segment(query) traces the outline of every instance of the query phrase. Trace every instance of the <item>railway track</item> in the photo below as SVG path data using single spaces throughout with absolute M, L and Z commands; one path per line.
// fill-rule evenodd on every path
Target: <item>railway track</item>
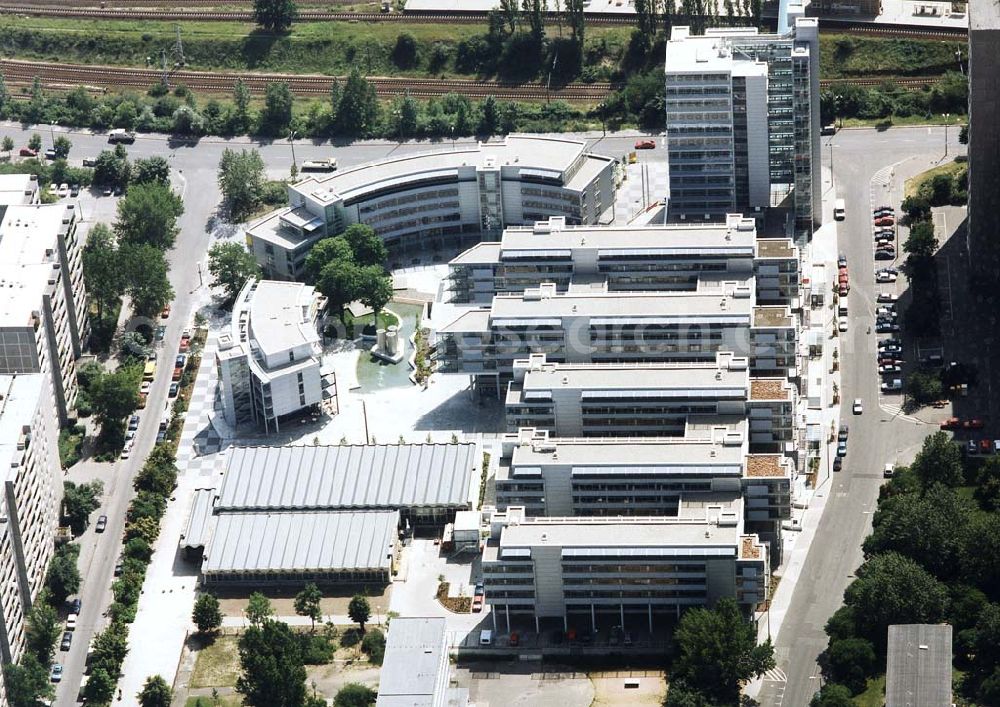
M 468 80 L 439 80 L 375 78 L 370 80 L 380 97 L 387 98 L 408 93 L 415 98 L 428 98 L 455 92 L 477 100 L 492 96 L 498 99 L 536 101 L 549 98 L 573 102 L 599 102 L 617 87 L 609 83 L 575 84 L 548 91 L 540 85 Z M 161 80 L 161 74 L 157 70 L 103 66 L 57 64 L 4 60 L 0 62 L 0 70 L 9 84 L 29 85 L 37 75 L 46 87 L 57 89 L 71 88 L 80 85 L 99 89 L 112 88 L 147 89 Z M 193 90 L 216 94 L 230 94 L 237 78 L 242 79 L 252 94 L 263 94 L 268 83 L 285 80 L 293 93 L 299 96 L 328 96 L 334 76 L 245 73 L 226 73 L 179 70 L 171 73 L 170 82 L 184 84 Z
M 27 3 L 14 3 L 6 0 L 0 3 L 0 15 L 43 16 L 89 19 L 252 22 L 254 14 L 248 9 L 237 9 L 248 4 L 239 0 L 160 0 L 106 0 L 103 8 L 96 0 L 31 0 Z M 336 7 L 348 4 L 351 0 L 306 0 L 312 8 L 299 10 L 299 21 L 350 21 L 363 22 L 428 23 L 445 22 L 467 24 L 479 24 L 487 21 L 489 13 L 482 11 L 407 11 L 403 13 L 351 12 L 338 11 Z M 960 40 L 968 37 L 965 28 L 929 28 L 925 26 L 900 24 L 884 25 L 831 18 L 820 18 L 820 32 L 882 37 L 934 40 Z M 635 24 L 633 15 L 614 13 L 592 13 L 587 16 L 587 23 L 593 26 L 618 26 Z M 677 18 L 675 24 L 685 22 L 685 18 Z

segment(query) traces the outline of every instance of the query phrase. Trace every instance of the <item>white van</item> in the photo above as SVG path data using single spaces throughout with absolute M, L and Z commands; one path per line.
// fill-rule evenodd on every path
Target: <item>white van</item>
M 482 630 L 480 634 L 480 638 L 479 642 L 480 646 L 488 646 L 492 645 L 492 630 Z
M 834 212 L 834 216 L 835 220 L 841 221 L 845 219 L 846 215 L 846 205 L 844 199 L 837 199 L 835 203 Z

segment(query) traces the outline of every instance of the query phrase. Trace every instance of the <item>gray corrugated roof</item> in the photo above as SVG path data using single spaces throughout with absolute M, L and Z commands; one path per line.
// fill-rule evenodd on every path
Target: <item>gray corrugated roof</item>
M 908 624 L 889 626 L 886 680 L 886 707 L 949 707 L 952 703 L 952 629 L 951 625 Z
M 377 707 L 394 707 L 398 705 L 418 706 L 440 704 L 435 699 L 441 700 L 448 685 L 448 663 L 445 648 L 445 636 L 446 622 L 443 617 L 398 617 L 391 620 L 379 685 Z
M 202 570 L 203 574 L 230 572 L 290 572 L 390 569 L 390 558 L 399 522 L 399 511 L 354 511 L 350 512 L 329 512 L 225 513 L 215 517 L 215 530 L 206 549 Z
M 204 547 L 207 543 L 211 533 L 211 522 L 213 501 L 217 493 L 216 489 L 212 488 L 195 490 L 191 511 L 186 530 L 180 547 Z
M 473 472 L 479 465 L 475 444 L 405 444 L 401 445 L 359 445 L 233 448 L 230 453 L 216 510 L 272 509 L 327 509 L 429 507 L 434 506 L 463 507 L 468 505 Z

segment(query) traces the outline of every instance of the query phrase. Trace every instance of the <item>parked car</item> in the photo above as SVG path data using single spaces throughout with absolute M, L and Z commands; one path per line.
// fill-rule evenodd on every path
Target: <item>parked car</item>
M 102 190 L 102 195 L 105 196 L 111 196 L 113 195 L 113 191 L 112 187 L 108 186 L 105 186 Z
M 151 387 L 151 381 L 147 380 L 141 383 L 140 391 L 140 395 L 148 395 L 149 391 Z
M 19 149 L 19 155 L 22 157 L 37 157 L 37 151 L 26 147 Z
M 838 267 L 847 267 L 847 259 L 845 255 L 841 254 L 840 254 L 838 258 Z
M 175 358 L 175 367 L 183 367 L 186 363 L 187 358 L 185 354 L 178 354 Z
M 874 226 L 892 226 L 895 222 L 893 217 L 889 216 L 882 216 L 874 219 Z
M 177 396 L 179 391 L 179 382 L 171 382 L 168 393 L 168 396 L 172 398 Z
M 951 417 L 941 422 L 939 426 L 941 430 L 946 430 L 959 429 L 961 426 L 961 420 L 957 417 Z
M 883 476 L 886 478 L 891 478 L 894 473 L 894 465 L 891 463 L 885 463 L 883 471 Z
M 880 271 L 876 273 L 876 282 L 881 283 L 892 283 L 896 282 L 897 278 L 897 274 L 889 272 Z
M 943 357 L 937 353 L 922 357 L 919 361 L 920 365 L 926 367 L 939 367 L 943 365 L 944 361 Z
M 900 331 L 899 325 L 894 323 L 876 323 L 876 333 L 894 333 Z
M 856 398 L 853 403 L 852 410 L 853 414 L 858 415 L 863 414 L 863 403 L 861 398 Z
M 55 160 L 57 157 L 57 153 L 54 148 L 50 148 L 44 151 L 44 155 L 47 160 Z
M 58 191 L 58 195 L 63 198 L 69 196 L 70 190 L 68 183 L 63 183 L 59 185 Z
M 140 418 L 138 414 L 133 414 L 130 418 L 128 424 L 128 430 L 134 431 L 138 429 Z
M 903 387 L 903 383 L 901 379 L 897 378 L 895 379 L 887 380 L 881 384 L 881 390 L 884 392 L 894 392 L 901 391 Z
M 968 440 L 966 443 L 966 452 L 971 455 L 977 455 L 979 450 L 977 445 L 974 440 Z
M 847 441 L 849 434 L 849 427 L 846 423 L 839 426 L 838 436 L 838 440 L 843 441 Z
M 102 533 L 106 530 L 108 522 L 108 516 L 101 514 L 98 519 L 95 530 L 99 533 Z
M 160 315 L 162 319 L 166 319 L 169 317 L 171 310 L 171 306 L 168 302 L 162 309 Z
M 635 142 L 634 149 L 639 150 L 655 149 L 656 145 L 655 140 L 649 139 L 644 140 L 639 140 Z
M 848 317 L 838 317 L 838 329 L 840 332 L 844 332 L 848 331 Z
M 127 459 L 130 457 L 131 451 L 133 447 L 134 441 L 133 439 L 130 439 L 125 442 L 121 454 L 121 459 Z
M 69 651 L 71 646 L 73 637 L 73 633 L 68 631 L 64 631 L 60 645 L 60 651 Z
M 114 568 L 114 576 L 117 577 L 121 576 L 123 573 L 123 562 L 119 559 Z
M 902 369 L 899 365 L 893 364 L 884 364 L 879 367 L 879 373 L 882 375 L 900 374 Z
M 70 610 L 73 614 L 79 614 L 82 608 L 82 601 L 79 597 L 72 600 L 69 606 Z
M 75 197 L 79 196 L 80 190 L 80 186 L 76 184 L 72 184 L 70 188 L 70 196 Z
M 84 158 L 82 162 L 82 167 L 95 167 L 97 161 L 93 158 Z
M 884 345 L 880 344 L 879 349 L 881 352 L 889 354 L 897 354 L 902 352 L 902 347 L 897 344 L 890 344 L 888 343 Z
M 973 418 L 963 422 L 963 427 L 967 429 L 982 429 L 984 426 L 984 421 L 977 418 Z
M 838 443 L 837 452 L 837 456 L 842 457 L 846 456 L 847 450 L 847 441 L 842 441 Z
M 894 260 L 896 256 L 894 249 L 877 249 L 874 254 L 874 260 Z
M 156 330 L 155 337 L 156 342 L 162 342 L 165 336 L 166 326 L 164 325 L 158 325 Z
M 842 456 L 835 456 L 833 463 L 833 471 L 841 471 L 843 463 Z
M 979 443 L 981 453 L 985 454 L 989 454 L 993 452 L 992 444 L 992 440 L 988 439 L 982 439 Z
M 900 270 L 894 267 L 885 267 L 880 269 L 876 271 L 878 272 L 885 273 L 889 274 L 898 275 Z
M 50 681 L 54 683 L 58 683 L 61 681 L 63 673 L 63 666 L 58 663 L 53 663 L 50 669 Z
M 67 617 L 66 626 L 66 630 L 75 630 L 78 620 L 78 614 L 74 613 L 70 613 Z

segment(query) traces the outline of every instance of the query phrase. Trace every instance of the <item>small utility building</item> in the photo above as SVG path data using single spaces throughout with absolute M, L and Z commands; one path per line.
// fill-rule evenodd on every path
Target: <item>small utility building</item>
M 480 457 L 474 444 L 403 444 L 395 445 L 360 445 L 234 448 L 228 453 L 220 487 L 197 490 L 182 547 L 190 559 L 201 558 L 201 570 L 205 584 L 279 584 L 312 581 L 328 584 L 389 582 L 397 554 L 400 527 L 441 525 L 454 519 L 456 511 L 469 510 L 478 495 Z
M 907 624 L 889 626 L 886 674 L 886 707 L 950 707 L 952 703 L 952 626 L 945 624 Z
M 378 693 L 376 707 L 461 707 L 467 704 L 467 690 L 449 687 L 449 664 L 446 634 L 446 620 L 442 617 L 396 617 L 390 624 Z

